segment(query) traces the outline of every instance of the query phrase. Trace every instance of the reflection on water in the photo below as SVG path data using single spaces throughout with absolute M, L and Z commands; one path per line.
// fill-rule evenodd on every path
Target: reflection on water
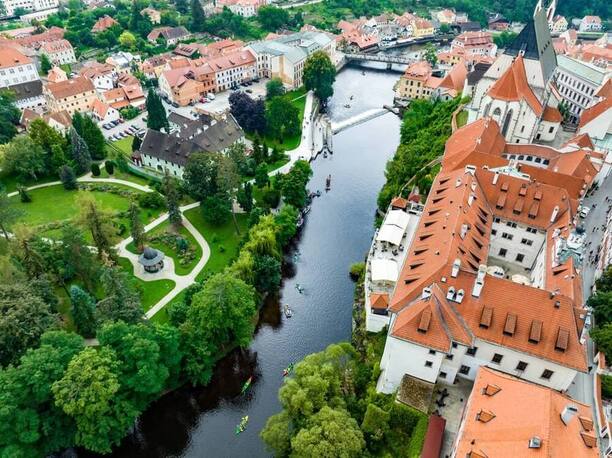
M 278 298 L 270 298 L 262 308 L 255 338 L 248 350 L 235 350 L 219 363 L 210 386 L 195 388 L 187 386 L 166 395 L 152 405 L 141 417 L 134 431 L 114 452 L 115 457 L 269 457 L 258 435 L 269 416 L 280 410 L 277 394 L 283 380 L 282 371 L 289 363 L 298 361 L 308 354 L 321 350 L 331 343 L 350 339 L 353 284 L 347 275 L 350 263 L 363 260 L 367 252 L 373 231 L 372 221 L 376 206 L 376 196 L 384 181 L 384 166 L 397 147 L 400 120 L 391 113 L 344 131 L 334 137 L 334 153 L 326 158 L 320 157 L 312 164 L 314 173 L 310 186 L 311 190 L 325 189 L 325 177 L 332 174 L 332 189 L 315 199 L 295 249 L 299 249 L 299 256 L 288 255 L 289 263 L 284 266 L 283 286 Z M 338 75 L 333 99 L 329 107 L 332 118 L 338 120 L 391 102 L 398 74 L 366 70 L 364 76 L 361 68 L 348 68 Z M 233 430 L 245 414 L 250 420 L 246 431 L 236 437 Z M 288 303 L 293 310 L 293 318 L 285 318 L 279 305 Z M 253 384 L 245 395 L 239 395 L 243 384 L 249 376 L 253 376 Z M 297 292 L 296 283 L 304 287 L 303 293 Z

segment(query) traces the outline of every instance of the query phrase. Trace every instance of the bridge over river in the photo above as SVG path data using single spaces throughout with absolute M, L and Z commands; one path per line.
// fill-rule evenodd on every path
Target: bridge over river
M 387 69 L 391 69 L 393 64 L 404 65 L 409 65 L 419 60 L 415 57 L 406 55 L 397 55 L 385 53 L 370 54 L 368 53 L 346 53 L 344 56 L 347 62 L 379 62 L 387 64 Z

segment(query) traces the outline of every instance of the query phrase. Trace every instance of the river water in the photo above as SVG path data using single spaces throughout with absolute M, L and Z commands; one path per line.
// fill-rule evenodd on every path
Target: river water
M 255 337 L 248 350 L 237 350 L 220 362 L 210 385 L 202 388 L 185 387 L 163 396 L 142 415 L 134 433 L 127 437 L 112 455 L 122 457 L 260 457 L 269 456 L 258 436 L 268 417 L 279 411 L 278 390 L 283 381 L 282 371 L 289 363 L 298 361 L 308 354 L 322 350 L 329 344 L 350 339 L 352 302 L 354 285 L 347 276 L 350 263 L 364 260 L 372 236 L 377 194 L 384 182 L 384 166 L 398 145 L 400 121 L 397 116 L 390 113 L 341 132 L 334 137 L 334 153 L 326 158 L 319 156 L 312 164 L 314 174 L 309 186 L 311 190 L 324 190 L 326 177 L 332 174 L 332 189 L 314 201 L 296 246 L 299 256 L 295 262 L 285 267 L 285 276 L 279 299 L 268 303 L 263 308 Z M 400 74 L 385 72 L 375 64 L 360 68 L 346 68 L 338 74 L 329 110 L 333 121 L 339 121 L 373 108 L 392 103 L 393 87 Z M 250 418 L 247 430 L 238 436 L 234 435 L 234 428 L 245 414 Z M 294 312 L 292 318 L 285 318 L 280 309 L 283 303 L 289 303 Z M 240 395 L 242 384 L 252 374 L 254 383 L 245 395 Z M 305 288 L 301 295 L 294 286 L 298 283 Z

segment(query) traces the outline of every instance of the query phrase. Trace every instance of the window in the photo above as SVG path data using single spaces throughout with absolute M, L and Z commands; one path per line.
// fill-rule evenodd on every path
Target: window
M 502 232 L 502 238 L 509 240 L 512 240 L 513 239 L 513 235 L 508 233 Z
M 472 347 L 467 349 L 466 354 L 470 355 L 471 356 L 475 356 L 478 349 L 478 347 Z
M 551 378 L 554 372 L 550 370 L 546 369 L 547 370 L 544 370 L 541 376 L 541 378 L 548 380 Z
M 524 371 L 527 367 L 528 363 L 521 361 L 519 361 L 516 367 L 516 370 L 519 371 Z
M 533 244 L 533 240 L 523 238 L 520 243 L 528 246 L 532 246 Z
M 517 223 L 515 222 L 508 221 L 507 223 L 506 221 L 506 226 L 513 228 L 516 228 L 517 227 Z
M 549 133 L 552 133 L 554 130 L 554 126 L 551 126 L 549 129 Z
M 492 229 L 491 232 L 492 235 L 496 235 L 497 234 L 497 230 L 496 229 Z
M 498 255 L 502 257 L 505 257 L 507 253 L 507 249 L 504 248 L 500 248 Z
M 452 342 L 452 348 L 457 348 L 458 346 L 459 345 L 455 342 Z
M 453 354 L 446 354 L 446 359 L 451 360 L 453 360 L 454 356 Z
M 436 351 L 431 349 L 429 350 L 429 354 L 434 355 L 436 354 Z
M 501 221 L 502 220 L 498 217 L 495 217 L 494 220 L 495 223 L 500 223 Z
M 460 370 L 459 368 L 459 373 L 463 375 L 468 375 L 470 371 L 470 367 L 465 365 L 461 365 Z
M 431 361 L 426 361 L 425 363 L 425 367 L 431 367 L 433 366 L 433 362 Z
M 527 232 L 535 234 L 536 232 L 537 234 L 537 229 L 530 227 L 528 227 L 526 228 Z M 548 164 L 548 160 L 545 160 L 544 163 L 547 164 Z
M 493 362 L 498 364 L 501 363 L 502 359 L 503 359 L 503 355 L 495 353 L 492 359 L 492 363 Z
M 447 373 L 445 372 L 440 372 L 439 375 L 439 377 L 445 379 L 447 377 Z
M 522 263 L 524 259 L 525 255 L 520 253 L 516 255 L 516 262 Z

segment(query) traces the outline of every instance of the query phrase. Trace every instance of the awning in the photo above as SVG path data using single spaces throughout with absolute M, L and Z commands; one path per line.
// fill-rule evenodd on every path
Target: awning
M 371 263 L 371 276 L 373 282 L 396 282 L 398 277 L 398 269 L 397 262 L 393 260 L 387 259 L 374 259 Z
M 405 212 L 401 210 L 391 210 L 387 215 L 384 221 L 383 220 L 383 225 L 392 225 L 397 226 L 404 230 L 407 228 L 410 219 L 409 215 Z
M 397 246 L 399 246 L 404 234 L 404 230 L 396 226 L 390 225 L 383 225 L 379 231 L 376 240 L 380 242 L 387 242 Z

